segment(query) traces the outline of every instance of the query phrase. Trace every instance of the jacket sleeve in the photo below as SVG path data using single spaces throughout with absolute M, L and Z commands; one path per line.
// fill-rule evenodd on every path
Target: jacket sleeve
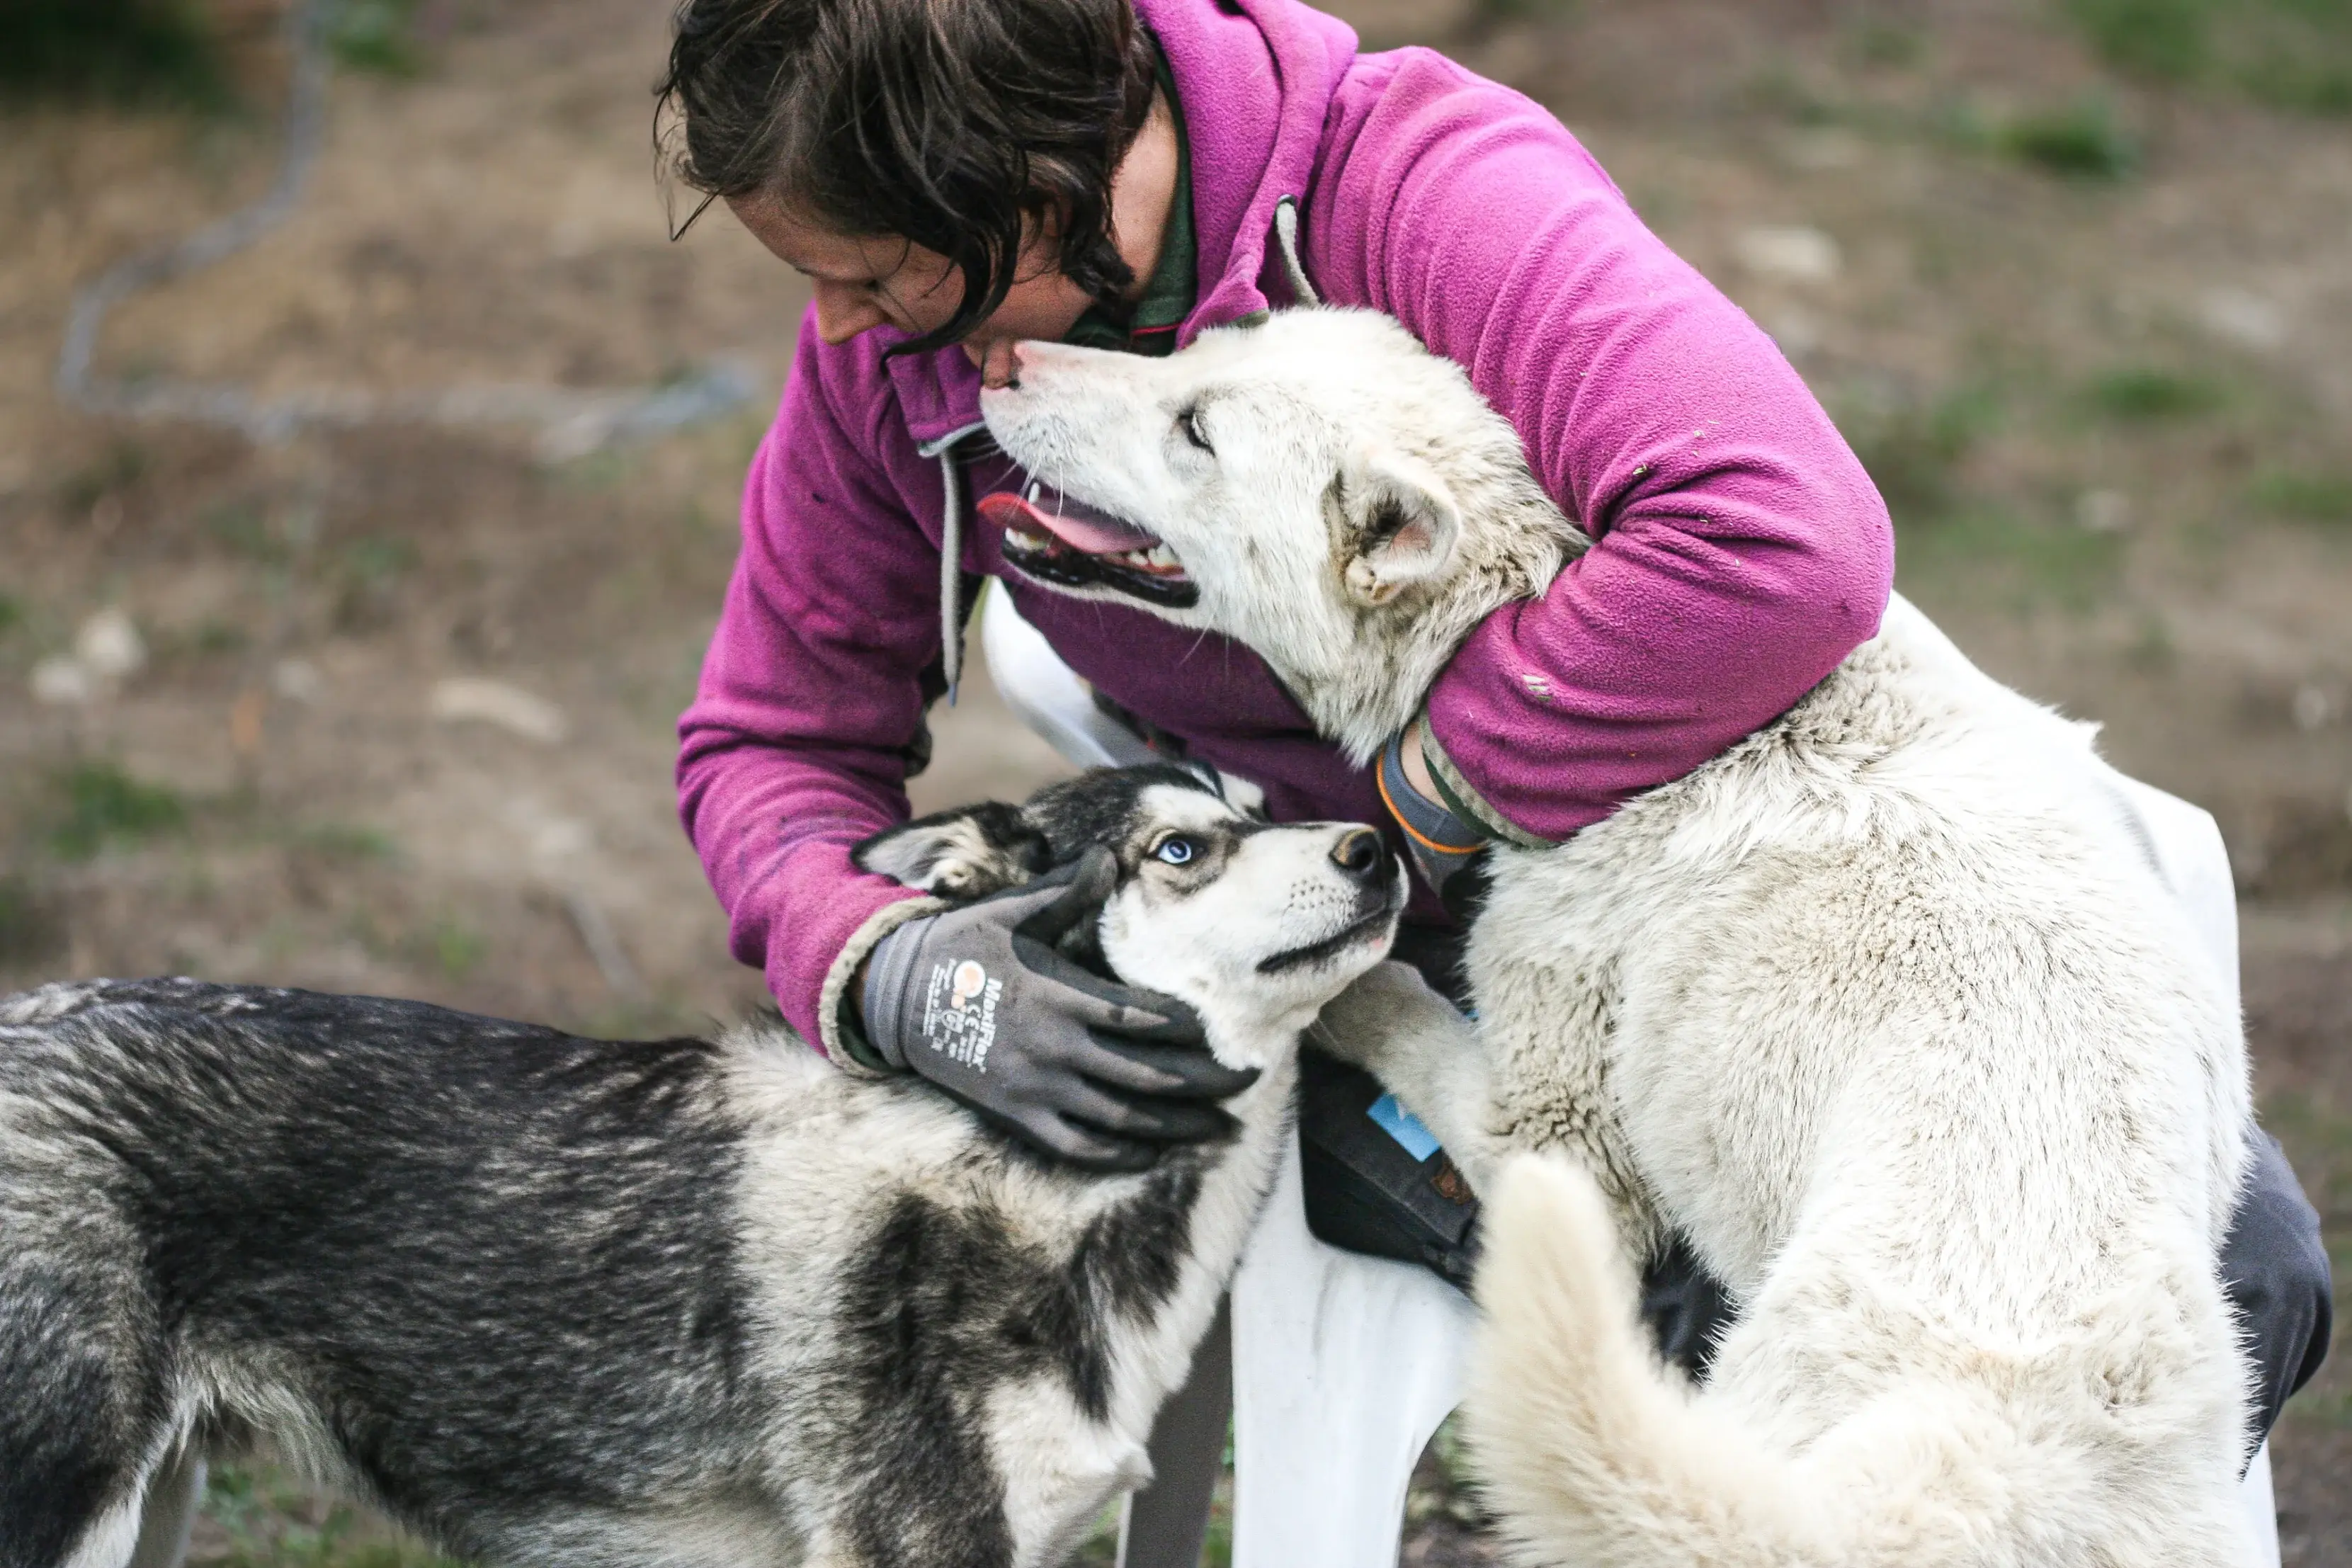
M 822 348 L 806 321 L 780 410 L 751 463 L 744 488 L 740 552 L 691 705 L 682 716 L 677 776 L 682 821 L 730 923 L 730 949 L 740 961 L 761 968 L 787 1020 L 844 1066 L 863 1065 L 836 1024 L 843 987 L 858 962 L 898 922 L 939 906 L 893 881 L 856 870 L 848 855 L 858 840 L 907 817 L 907 757 L 927 704 L 926 670 L 938 659 L 937 548 L 916 526 L 906 501 L 855 443 L 826 396 Z
M 1891 589 L 1894 545 L 1884 502 L 1824 412 L 1766 334 L 1643 226 L 1603 172 L 1549 111 L 1425 51 L 1408 50 L 1363 64 L 1335 106 L 1325 157 L 1305 213 L 1308 268 L 1327 297 L 1383 309 L 1468 371 L 1480 392 L 1512 421 L 1543 486 L 1597 541 L 1541 596 L 1500 609 L 1466 643 L 1428 696 L 1426 728 L 1437 776 L 1514 836 L 1556 841 L 1608 815 L 1633 795 L 1680 776 L 1783 711 L 1874 631 Z

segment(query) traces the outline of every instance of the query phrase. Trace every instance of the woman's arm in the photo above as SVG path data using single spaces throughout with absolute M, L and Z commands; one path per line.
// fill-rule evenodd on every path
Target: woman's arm
M 928 700 L 923 673 L 939 658 L 938 552 L 912 521 L 907 502 L 849 436 L 825 392 L 824 353 L 806 319 L 781 408 L 749 469 L 742 501 L 742 547 L 692 704 L 681 718 L 677 778 L 681 817 L 730 923 L 731 948 L 738 960 L 761 968 L 787 1019 L 838 1061 L 850 1061 L 835 1021 L 851 971 L 898 921 L 938 906 L 895 882 L 854 868 L 848 852 L 860 839 L 905 819 L 907 754 Z
M 1606 816 L 1633 795 L 1683 774 L 1784 710 L 1875 630 L 1892 583 L 1893 550 L 1885 507 L 1807 386 L 1748 317 L 1651 235 L 1577 141 L 1539 106 L 1423 50 L 1367 58 L 1341 90 L 1305 224 L 1308 272 L 1328 298 L 1390 311 L 1436 351 L 1456 360 L 1517 429 L 1538 478 L 1598 542 L 1540 597 L 1497 611 L 1465 647 L 1429 696 L 1439 771 L 1507 824 L 1539 839 L 1559 839 Z

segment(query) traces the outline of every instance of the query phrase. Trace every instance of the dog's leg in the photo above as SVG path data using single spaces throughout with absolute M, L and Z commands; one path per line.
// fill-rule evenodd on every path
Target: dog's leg
M 1589 1171 L 1611 1203 L 1629 1261 L 1656 1256 L 1663 1239 L 1663 1225 L 1632 1154 L 1612 1089 L 1612 1059 L 1624 1044 L 1617 1038 L 1620 989 L 1612 946 L 1593 932 L 1557 930 L 1559 889 L 1519 874 L 1538 862 L 1505 863 L 1484 914 L 1473 930 L 1466 965 L 1493 1100 L 1491 1147 L 1513 1152 L 1560 1152 Z
M 141 1393 L 136 1361 L 101 1328 L 121 1319 L 104 1291 L 61 1259 L 37 1255 L 0 1259 L 0 1568 L 123 1568 L 137 1543 L 148 1479 L 168 1458 L 176 1436 Z
M 193 1524 L 203 1500 L 207 1469 L 199 1443 L 191 1437 L 152 1476 L 146 1486 L 139 1536 L 127 1568 L 177 1568 L 184 1557 Z
M 1433 1131 L 1475 1190 L 1484 1193 L 1497 1152 L 1494 1131 L 1494 1108 L 1487 1063 L 1475 1026 L 1407 964 L 1389 961 L 1376 966 L 1325 1007 L 1309 1038 L 1319 1048 L 1371 1074 Z
M 0 1480 L 0 1568 L 177 1568 L 199 1501 L 205 1467 L 194 1455 L 144 1466 L 110 1452 L 102 1439 L 77 1455 L 63 1450 L 96 1435 L 86 1424 L 53 1411 L 45 1418 L 56 1422 L 55 1429 L 39 1435 L 40 1445 L 58 1461 L 38 1474 L 15 1477 L 17 1487 Z M 34 1502 L 27 1494 L 46 1482 L 59 1483 L 52 1495 Z M 93 1496 L 104 1499 L 90 1508 Z

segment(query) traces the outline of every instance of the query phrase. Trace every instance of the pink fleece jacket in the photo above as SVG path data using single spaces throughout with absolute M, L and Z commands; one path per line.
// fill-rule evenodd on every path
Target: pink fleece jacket
M 1421 48 L 1362 55 L 1349 27 L 1293 0 L 1135 0 L 1165 51 L 1189 128 L 1200 296 L 1180 338 L 1289 300 L 1270 225 L 1284 196 L 1300 204 L 1304 270 L 1328 303 L 1375 307 L 1458 363 L 1517 429 L 1538 478 L 1598 542 L 1540 597 L 1499 610 L 1465 646 L 1429 697 L 1429 723 L 1454 771 L 1498 816 L 1536 838 L 1565 838 L 1643 790 L 1681 775 L 1783 710 L 1874 631 L 1892 584 L 1892 531 L 1874 488 L 1805 385 L 1748 318 L 1649 233 L 1578 141 L 1536 103 Z M 806 319 L 779 413 L 748 473 L 740 558 L 693 704 L 680 720 L 680 814 L 730 921 L 733 952 L 763 971 L 788 1019 L 842 1061 L 833 1017 L 849 970 L 912 906 L 907 889 L 852 868 L 849 847 L 907 814 L 903 784 L 925 710 L 940 689 L 940 554 L 945 509 L 1019 480 L 1001 459 L 958 460 L 953 441 L 977 425 L 978 374 L 957 348 L 884 361 L 886 330 L 826 347 Z M 961 527 L 961 572 L 993 576 L 1072 667 L 1108 696 L 1213 763 L 1262 782 L 1276 818 L 1386 820 L 1371 779 L 1323 743 L 1255 655 L 1123 608 L 1063 598 L 1007 576 L 992 531 Z

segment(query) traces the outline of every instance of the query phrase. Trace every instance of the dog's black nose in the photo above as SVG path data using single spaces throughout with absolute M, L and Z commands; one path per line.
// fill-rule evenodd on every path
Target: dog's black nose
M 1330 850 L 1331 860 L 1349 875 L 1360 880 L 1369 879 L 1379 872 L 1386 860 L 1381 839 L 1376 830 L 1359 826 L 1344 834 Z

